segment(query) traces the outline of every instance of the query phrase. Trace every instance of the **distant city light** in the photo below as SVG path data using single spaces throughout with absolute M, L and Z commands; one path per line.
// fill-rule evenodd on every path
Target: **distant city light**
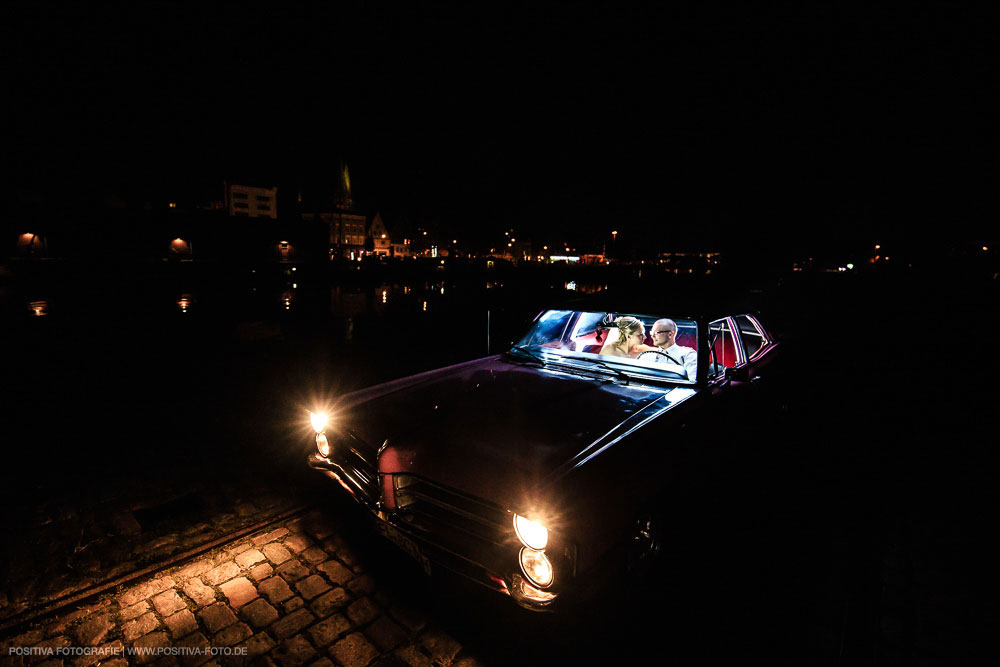
M 169 208 L 176 208 L 176 206 L 177 206 L 175 202 L 171 202 L 168 204 Z
M 854 266 L 854 264 L 852 263 L 849 263 L 845 265 L 848 270 L 853 270 Z
M 986 251 L 988 251 L 988 246 L 984 246 L 986 245 L 982 246 L 982 250 L 985 252 Z
M 879 250 L 881 248 L 880 244 L 875 244 L 874 248 L 876 249 L 874 250 Z

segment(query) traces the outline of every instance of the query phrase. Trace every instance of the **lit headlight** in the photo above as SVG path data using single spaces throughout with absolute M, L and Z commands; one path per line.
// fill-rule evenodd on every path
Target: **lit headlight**
M 544 588 L 550 586 L 553 580 L 553 569 L 551 563 L 543 552 L 528 548 L 522 548 L 520 552 L 520 562 L 521 568 L 526 577 L 535 585 Z
M 328 423 L 328 417 L 324 412 L 316 413 L 310 412 L 310 419 L 314 430 L 318 433 L 322 433 Z
M 514 523 L 515 531 L 518 537 L 523 544 L 531 549 L 540 551 L 546 548 L 548 536 L 548 530 L 541 524 L 516 514 L 514 514 Z
M 317 433 L 316 438 L 317 449 L 322 456 L 327 457 L 330 455 L 330 446 L 326 435 L 322 433 Z

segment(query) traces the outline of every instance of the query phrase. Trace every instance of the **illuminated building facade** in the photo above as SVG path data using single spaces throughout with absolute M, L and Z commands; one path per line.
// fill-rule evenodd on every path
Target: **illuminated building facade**
M 389 232 L 382 218 L 380 213 L 376 213 L 368 232 L 368 236 L 372 242 L 372 252 L 377 255 L 388 256 L 392 255 L 392 245 Z
M 721 260 L 721 253 L 717 252 L 667 252 L 659 254 L 658 262 L 667 272 L 677 274 L 705 275 L 710 274 L 717 268 Z
M 329 229 L 329 238 L 331 257 L 343 257 L 349 259 L 357 259 L 361 257 L 365 249 L 366 227 L 366 217 L 359 214 L 343 212 L 317 214 L 318 219 L 326 223 Z
M 301 219 L 307 221 L 319 221 L 328 228 L 329 259 L 342 258 L 350 260 L 360 259 L 365 253 L 365 245 L 368 225 L 366 216 L 352 210 L 353 204 L 349 171 L 345 163 L 341 162 L 336 181 L 332 185 L 328 182 L 300 187 L 296 197 L 296 203 Z
M 224 204 L 229 216 L 236 217 L 269 218 L 277 220 L 277 187 L 266 188 L 236 184 L 224 182 L 225 198 Z

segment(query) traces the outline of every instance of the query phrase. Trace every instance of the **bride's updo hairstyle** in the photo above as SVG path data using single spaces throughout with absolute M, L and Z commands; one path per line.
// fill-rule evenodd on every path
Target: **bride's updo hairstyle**
M 628 354 L 629 350 L 628 341 L 630 336 L 635 333 L 641 332 L 643 326 L 641 321 L 634 317 L 628 316 L 624 316 L 613 320 L 619 331 L 618 339 L 612 345 L 623 353 Z

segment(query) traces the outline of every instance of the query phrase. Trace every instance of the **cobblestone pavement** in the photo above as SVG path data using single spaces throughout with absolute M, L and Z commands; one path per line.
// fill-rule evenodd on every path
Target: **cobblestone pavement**
M 43 504 L 8 522 L 20 537 L 0 548 L 0 595 L 5 599 L 0 606 L 0 622 L 6 622 L 19 614 L 30 614 L 40 607 L 57 603 L 63 598 L 156 564 L 176 555 L 202 546 L 260 522 L 275 518 L 297 506 L 302 500 L 293 494 L 268 493 L 266 489 L 251 498 L 244 489 L 229 485 L 198 488 L 189 483 L 175 486 L 157 485 L 157 480 L 151 480 L 146 489 L 135 492 L 131 497 L 116 497 L 104 503 L 84 504 L 83 510 L 67 506 L 55 507 Z
M 453 638 L 429 622 L 426 615 L 394 599 L 386 590 L 376 590 L 375 581 L 328 516 L 315 512 L 236 541 L 191 562 L 158 573 L 133 586 L 62 612 L 2 641 L 4 664 L 74 665 L 189 664 L 340 665 L 358 667 L 372 663 L 421 666 L 435 664 L 474 665 L 480 663 Z M 230 646 L 238 655 L 177 655 L 173 649 L 204 649 Z M 105 654 L 69 655 L 69 651 L 80 652 L 80 647 L 99 647 Z M 11 654 L 11 650 L 34 646 L 35 655 Z

